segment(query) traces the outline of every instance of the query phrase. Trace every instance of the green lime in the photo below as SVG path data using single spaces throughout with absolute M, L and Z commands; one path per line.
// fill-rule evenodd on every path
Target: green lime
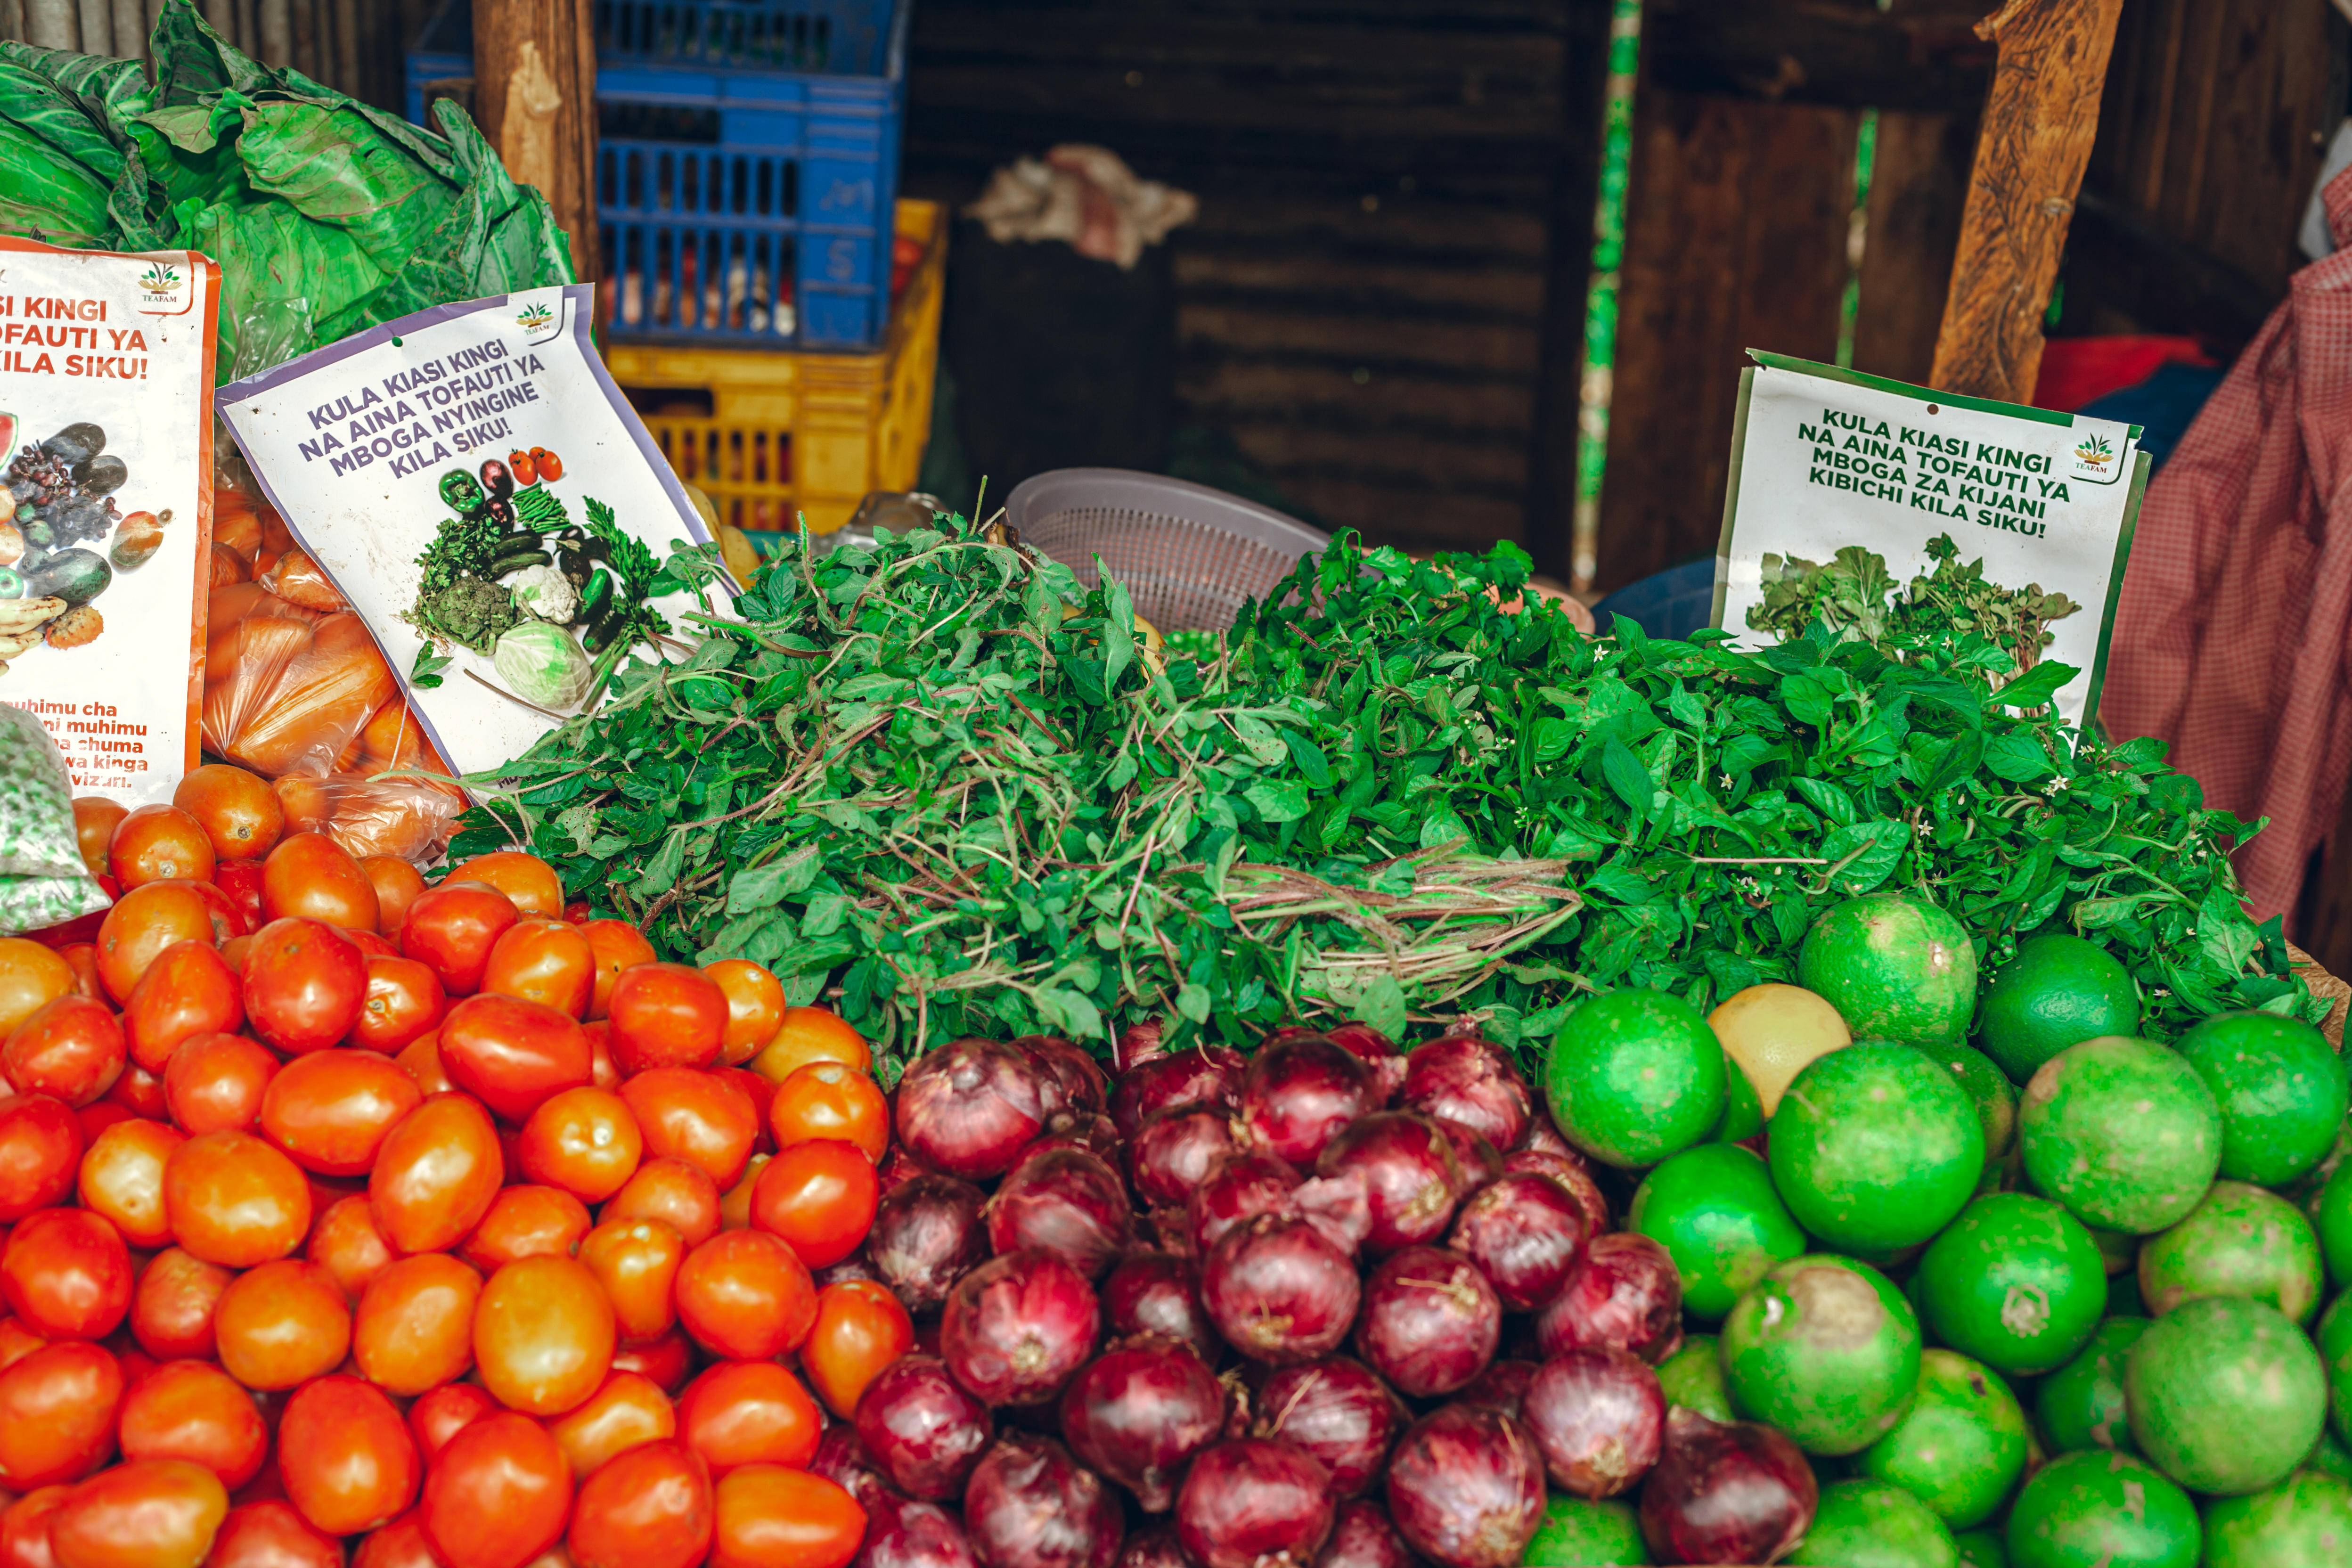
M 1792 1564 L 1816 1564 L 1830 1568 L 1958 1568 L 1958 1552 L 1946 1525 L 1917 1499 L 1900 1487 L 1865 1479 L 1849 1479 L 1822 1489 L 1814 1521 L 1796 1549 L 1783 1562 Z
M 1952 1077 L 1916 1050 L 1895 1045 L 1866 1042 L 1811 1062 L 1790 1084 L 1772 1123 L 1767 1149 L 1775 1184 L 1801 1226 L 1832 1247 L 1870 1252 L 1894 1251 L 1925 1240 L 1947 1225 L 1973 1194 L 1985 1163 L 1984 1135 L 1975 1107 Z
M 1923 1352 L 1919 1382 L 1910 1408 L 1893 1429 L 1856 1457 L 1861 1475 L 1903 1487 L 1952 1529 L 1969 1528 L 1990 1519 L 2022 1473 L 2028 1447 L 2026 1415 L 2008 1385 L 1990 1369 L 1948 1350 L 1932 1349 Z
M 1806 1239 L 1775 1190 L 1764 1160 L 1734 1143 L 1705 1143 L 1686 1150 L 1656 1165 L 1638 1188 L 1626 1213 L 1624 1227 L 1646 1235 L 1665 1247 L 1679 1270 L 1685 1309 L 1701 1319 L 1719 1319 L 1774 1264 L 1804 1253 Z
M 1808 1453 L 1833 1456 L 1858 1452 L 1895 1426 L 1908 1405 L 1918 1377 L 1922 1344 L 1916 1316 L 1892 1282 L 1870 1267 L 1835 1257 L 1810 1256 L 1780 1264 L 1740 1300 L 1723 1325 L 1719 1352 L 1735 1408 L 1779 1427 Z
M 2280 1184 L 2281 1194 L 2296 1203 L 2309 1205 L 2316 1202 L 2323 1189 L 2343 1165 L 2352 1159 L 2352 1116 L 2347 1116 L 2347 1121 L 2339 1127 L 2330 1149 L 2313 1168 L 2294 1181 Z
M 2125 1386 L 2131 1431 L 2139 1451 L 2182 1486 L 2201 1492 L 2240 1496 L 2278 1484 L 2311 1451 L 2327 1415 L 2328 1378 L 2318 1352 L 2303 1331 L 2272 1307 L 2242 1298 L 2215 1297 L 2189 1301 L 2154 1322 L 2127 1353 Z
M 1661 992 L 1629 987 L 1599 994 L 1570 1011 L 1553 1040 L 1547 1065 L 1546 1087 L 1553 1116 L 1562 1132 L 1582 1151 L 1612 1165 L 1628 1168 L 1652 1164 L 1709 1136 L 1724 1118 L 1727 1056 L 1701 1015 L 1685 1001 Z
M 2177 1226 L 2147 1240 L 2139 1252 L 2138 1277 L 2143 1297 L 2155 1315 L 2165 1314 L 2187 1300 L 2211 1296 L 2242 1296 L 2266 1302 L 2297 1323 L 2308 1322 L 2322 1295 L 2324 1269 L 2318 1241 L 2304 1215 L 2287 1201 L 2261 1187 L 2232 1181 L 2217 1182 L 2196 1208 Z
M 1799 952 L 1799 984 L 1830 1001 L 1855 1036 L 1924 1044 L 1963 1041 L 1976 1006 L 1977 955 L 1968 932 L 1957 919 L 1937 906 L 1901 893 L 1885 892 L 1845 900 L 1817 916 Z
M 1996 970 L 1985 992 L 1978 1033 L 1984 1051 L 2011 1079 L 2023 1084 L 2049 1058 L 2071 1046 L 2097 1037 L 2136 1035 L 2142 1017 L 2138 992 L 2126 968 L 2101 945 L 2074 935 L 2051 934 L 2030 937 L 2020 943 L 2014 955 Z
M 1754 1084 L 1727 1052 L 1725 1100 L 1722 1119 L 1712 1134 L 1713 1142 L 1733 1144 L 1755 1137 L 1765 1130 L 1766 1119 Z
M 1618 1565 L 1645 1565 L 1651 1563 L 1633 1504 L 1616 1500 L 1590 1501 L 1554 1490 L 1548 1495 L 1546 1512 L 1522 1558 L 1523 1568 L 1614 1568 Z
M 1686 1336 L 1679 1348 L 1656 1365 L 1656 1375 L 1668 1405 L 1682 1405 L 1725 1425 L 1738 1419 L 1731 1405 L 1716 1336 L 1699 1334 Z
M 2188 1030 L 2176 1044 L 2179 1053 L 2202 1079 L 2221 1110 L 2224 1137 L 2220 1175 L 2273 1187 L 2305 1173 L 2330 1152 L 2352 1099 L 2352 1073 L 2318 1029 L 2302 1021 L 2259 1012 L 2241 1012 L 2209 1017 Z
M 1989 1527 L 1954 1533 L 1954 1542 L 1962 1568 L 2010 1568 L 2010 1562 L 2000 1531 Z
M 2084 1222 L 2144 1235 L 2167 1228 L 2187 1215 L 2210 1185 L 2218 1166 L 2222 1139 L 2219 1108 L 2195 1071 L 2169 1047 L 2139 1039 L 2110 1036 L 2069 1047 L 2037 1070 L 2022 1099 L 2021 1119 L 2025 1170 L 2036 1189 L 2059 1201 Z
M 2127 1352 L 2152 1324 L 2147 1318 L 2114 1316 L 2100 1323 L 2089 1342 L 2073 1360 L 2041 1381 L 2035 1391 L 2035 1413 L 2042 1431 L 2055 1452 L 2074 1452 L 2097 1447 L 2137 1453 L 2128 1425 L 2124 1384 Z
M 2305 1458 L 2301 1468 L 2320 1471 L 2352 1481 L 2352 1453 L 2337 1438 L 2332 1429 L 2324 1429 L 2312 1452 Z
M 1933 1045 L 1916 1047 L 1949 1071 L 1975 1104 L 1984 1133 L 1989 1165 L 2009 1152 L 2016 1133 L 2018 1090 L 1985 1053 L 1964 1045 Z
M 2004 1538 L 2011 1568 L 2195 1568 L 2200 1553 L 2201 1530 L 2195 1506 L 2182 1489 L 2145 1461 L 2118 1453 L 2074 1453 L 2052 1460 L 2027 1481 L 2012 1507 Z
M 2056 1203 L 2029 1194 L 2001 1193 L 1978 1198 L 1927 1248 L 1916 1272 L 1924 1321 L 1938 1341 L 2011 1375 L 2035 1375 L 2063 1364 L 2085 1344 L 2108 1305 L 2108 1282 L 2097 1247 L 2083 1226 Z
M 2352 1441 L 2352 1292 L 2342 1293 L 2322 1316 L 2313 1336 L 2328 1378 L 2330 1409 L 2336 1436 Z
M 2352 1483 L 2336 1475 L 2305 1469 L 2263 1492 L 2212 1500 L 2205 1510 L 2205 1568 L 2342 1568 L 2352 1562 Z
M 2352 1162 L 2338 1165 L 2306 1207 L 2318 1238 L 2331 1287 L 2340 1290 L 2352 1282 Z

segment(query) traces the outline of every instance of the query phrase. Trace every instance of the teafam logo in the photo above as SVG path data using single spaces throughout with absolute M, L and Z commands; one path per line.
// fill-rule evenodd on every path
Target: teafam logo
M 2103 469 L 2116 456 L 2115 449 L 2104 435 L 2094 435 L 2074 449 L 2074 456 L 2083 463 L 2095 469 Z
M 176 268 L 165 263 L 156 263 L 150 266 L 141 276 L 139 280 L 142 288 L 152 293 L 167 293 L 177 289 L 182 280 Z
M 535 331 L 542 330 L 551 324 L 553 319 L 551 312 L 544 303 L 534 302 L 523 308 L 517 317 L 519 324 L 528 331 Z

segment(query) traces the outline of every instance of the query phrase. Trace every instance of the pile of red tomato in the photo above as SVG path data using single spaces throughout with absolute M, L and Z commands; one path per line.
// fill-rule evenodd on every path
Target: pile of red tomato
M 77 802 L 83 856 L 120 895 L 104 915 L 0 948 L 0 1568 L 843 1568 L 859 1550 L 865 1514 L 844 1489 L 808 1471 L 827 1410 L 846 1416 L 868 1380 L 912 1343 L 908 1313 L 861 1266 L 890 1122 L 861 1039 L 822 1008 L 788 1007 L 778 978 L 752 963 L 663 963 L 634 926 L 567 909 L 551 868 L 519 852 L 476 858 L 431 889 L 403 861 L 360 861 L 320 835 L 289 835 L 270 785 L 241 769 L 204 767 L 164 806 Z

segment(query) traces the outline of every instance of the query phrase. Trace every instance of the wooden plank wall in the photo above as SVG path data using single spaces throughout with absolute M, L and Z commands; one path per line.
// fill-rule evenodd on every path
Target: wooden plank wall
M 1549 570 L 1564 570 L 1570 508 L 1562 465 L 1543 455 L 1571 447 L 1607 0 L 1079 0 L 1015 8 L 977 0 L 920 0 L 913 38 L 906 188 L 961 205 L 978 193 L 992 166 L 1061 142 L 1095 141 L 1118 150 L 1139 173 L 1196 192 L 1202 216 L 1173 237 L 1179 420 L 1221 429 L 1319 521 L 1412 548 L 1478 547 L 1500 538 L 1528 542 Z

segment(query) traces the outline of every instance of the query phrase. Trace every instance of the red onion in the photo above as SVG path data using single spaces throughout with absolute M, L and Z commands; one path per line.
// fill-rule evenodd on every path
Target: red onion
M 851 1423 L 837 1421 L 824 1428 L 814 1454 L 806 1467 L 809 1472 L 839 1485 L 862 1505 L 870 1510 L 876 1506 L 876 1500 L 895 1497 L 890 1481 L 859 1439 Z
M 1096 1154 L 1108 1162 L 1116 1160 L 1123 1142 L 1114 1124 L 1103 1114 L 1087 1114 L 1075 1119 L 1063 1131 L 1050 1133 L 1033 1142 L 1019 1153 L 1008 1175 L 1016 1174 L 1030 1160 L 1056 1150 L 1070 1149 Z
M 1366 1500 L 1356 1500 L 1342 1503 L 1337 1511 L 1332 1534 L 1314 1568 L 1418 1568 L 1417 1561 L 1382 1504 Z
M 1286 1038 L 1263 1047 L 1250 1059 L 1240 1088 L 1240 1113 L 1244 1129 L 1253 1146 L 1301 1169 L 1312 1168 L 1324 1148 L 1349 1124 L 1366 1112 L 1375 1097 L 1371 1072 L 1351 1054 L 1320 1036 Z
M 1590 1501 L 1615 1496 L 1632 1488 L 1659 1458 L 1665 1417 L 1665 1401 L 1657 1376 L 1647 1363 L 1622 1350 L 1574 1350 L 1543 1364 L 1528 1388 L 1522 1417 L 1542 1455 L 1551 1481 Z
M 1502 1157 L 1488 1141 L 1460 1122 L 1445 1118 L 1437 1118 L 1435 1122 L 1446 1134 L 1453 1146 L 1462 1173 L 1456 1194 L 1465 1197 L 1505 1174 Z
M 1805 1458 L 1790 1439 L 1766 1426 L 1745 1423 L 1720 1425 L 1684 1406 L 1675 1406 L 1667 1416 L 1662 1457 L 1643 1490 L 1640 1507 L 1642 1530 L 1652 1552 L 1663 1561 L 1718 1563 L 1772 1563 L 1794 1548 L 1811 1526 L 1818 1500 L 1816 1481 Z
M 1108 1084 L 1099 1062 L 1072 1041 L 1058 1037 L 1031 1036 L 1016 1038 L 1012 1044 L 1029 1052 L 1056 1084 L 1063 1106 L 1076 1116 L 1098 1113 L 1106 1108 Z
M 1579 1348 L 1612 1347 L 1630 1351 L 1654 1364 L 1680 1345 L 1680 1279 L 1673 1258 L 1660 1244 L 1639 1233 L 1615 1232 L 1595 1237 L 1585 1248 L 1564 1290 L 1537 1321 L 1538 1336 L 1547 1360 Z
M 1356 1347 L 1372 1367 L 1409 1398 L 1427 1398 L 1453 1393 L 1473 1381 L 1492 1361 L 1501 1332 L 1501 1307 L 1490 1284 L 1467 1258 L 1445 1248 L 1415 1246 L 1385 1260 L 1364 1283 L 1362 1316 L 1356 1329 Z
M 1299 1174 L 1285 1163 L 1264 1153 L 1236 1153 L 1217 1163 L 1187 1202 L 1187 1219 L 1194 1257 L 1204 1258 L 1229 1229 L 1259 1215 L 1281 1211 L 1289 1191 L 1300 1184 Z
M 1403 1081 L 1407 1064 L 1387 1036 L 1365 1024 L 1350 1022 L 1325 1030 L 1298 1026 L 1284 1026 L 1268 1033 L 1260 1043 L 1260 1048 L 1293 1038 L 1321 1037 L 1338 1045 L 1362 1062 L 1372 1075 L 1373 1096 L 1367 1109 L 1384 1109 L 1391 1104 Z
M 1165 1054 L 1166 1020 L 1155 1016 L 1145 1018 L 1129 1026 L 1115 1042 L 1114 1061 L 1117 1071 L 1124 1076 L 1147 1061 L 1159 1058 Z
M 1277 1365 L 1310 1361 L 1330 1353 L 1346 1336 L 1360 1300 L 1360 1286 L 1351 1261 L 1318 1227 L 1305 1219 L 1262 1214 L 1223 1236 L 1202 1267 L 1201 1283 L 1202 1305 L 1223 1336 L 1247 1358 Z
M 979 1182 L 1004 1173 L 1024 1147 L 1045 1131 L 1049 1110 L 1045 1070 L 1031 1053 L 1008 1043 L 974 1037 L 957 1040 L 923 1055 L 907 1069 L 897 1089 L 896 1123 L 899 1140 L 915 1158 L 935 1170 Z
M 921 1174 L 884 1194 L 877 1205 L 866 1247 L 878 1274 L 911 1313 L 925 1313 L 941 1305 L 958 1279 L 991 1256 L 983 1211 L 988 1201 L 979 1188 L 967 1182 L 942 1174 Z
M 1539 1366 L 1537 1362 L 1517 1359 L 1496 1359 L 1479 1376 L 1454 1394 L 1457 1402 L 1492 1406 L 1517 1417 L 1523 1415 L 1523 1404 L 1527 1390 Z
M 935 1173 L 917 1161 L 908 1152 L 903 1145 L 894 1141 L 877 1172 L 879 1194 L 885 1196 L 900 1186 L 920 1176 Z
M 852 1281 L 884 1282 L 866 1248 L 862 1247 L 848 1256 L 813 1274 L 814 1282 L 820 1289 L 835 1283 Z
M 1160 1112 L 1147 1119 L 1126 1147 L 1126 1169 L 1139 1201 L 1150 1206 L 1181 1207 L 1198 1190 L 1219 1158 L 1235 1151 L 1231 1119 L 1223 1110 L 1193 1105 Z
M 1395 1395 L 1370 1370 L 1349 1359 L 1332 1358 L 1273 1371 L 1255 1396 L 1254 1436 L 1286 1438 L 1306 1449 L 1328 1469 L 1335 1496 L 1356 1497 L 1370 1487 L 1406 1417 Z
M 1530 1174 L 1507 1175 L 1479 1191 L 1464 1205 L 1447 1241 L 1481 1268 L 1507 1310 L 1537 1310 L 1548 1305 L 1564 1290 L 1590 1234 L 1583 1207 L 1551 1178 Z
M 1516 1147 L 1533 1115 L 1534 1099 L 1524 1079 L 1503 1048 L 1475 1036 L 1449 1036 L 1417 1047 L 1407 1056 L 1407 1069 L 1399 1098 L 1403 1107 L 1461 1123 L 1485 1138 L 1499 1151 Z
M 1156 1524 L 1128 1535 L 1115 1568 L 1195 1568 L 1182 1552 L 1174 1524 L 1168 1522 Z
M 932 1355 L 909 1353 L 874 1375 L 857 1402 L 853 1418 L 857 1437 L 877 1469 L 898 1489 L 921 1500 L 940 1500 L 959 1499 L 972 1469 L 992 1440 L 989 1409 L 956 1382 L 943 1361 Z
M 1032 1247 L 1052 1253 L 1088 1278 L 1098 1278 L 1132 1237 L 1133 1217 L 1123 1183 L 1108 1164 L 1098 1156 L 1075 1149 L 1059 1149 L 1024 1162 L 987 1203 L 986 1216 L 989 1242 L 999 1255 Z
M 1241 1055 L 1223 1046 L 1205 1046 L 1149 1059 L 1125 1072 L 1112 1094 L 1108 1111 L 1122 1135 L 1132 1136 L 1149 1114 L 1186 1105 L 1204 1104 L 1231 1110 L 1236 1107 L 1238 1091 L 1246 1065 Z
M 1025 1433 L 1011 1432 L 990 1449 L 974 1470 L 964 1495 L 964 1524 L 975 1555 L 986 1568 L 1110 1568 L 1118 1554 L 1123 1531 L 1122 1510 L 1102 1479 L 1079 1467 L 1059 1442 Z
M 1542 1460 L 1521 1421 L 1492 1407 L 1454 1404 L 1440 1407 L 1409 1429 L 1390 1463 L 1386 1492 L 1391 1516 L 1409 1544 L 1419 1553 L 1448 1568 L 1517 1568 L 1543 1516 L 1547 1497 Z
M 1026 1249 L 992 1259 L 963 1276 L 947 1300 L 941 1325 L 941 1356 L 958 1383 L 990 1405 L 1025 1405 L 1047 1403 L 1092 1353 L 1099 1325 L 1098 1300 L 1086 1278 L 1064 1260 L 1042 1250 Z
M 1283 1440 L 1245 1438 L 1221 1442 L 1195 1458 L 1177 1501 L 1175 1521 L 1182 1551 L 1203 1568 L 1310 1568 L 1328 1537 L 1336 1510 L 1328 1470 L 1301 1447 Z
M 961 1524 L 953 1513 L 933 1502 L 908 1500 L 887 1496 L 864 1504 L 867 1519 L 864 1543 L 851 1568 L 977 1568 L 977 1560 Z
M 1116 1265 L 1098 1288 L 1108 1335 L 1118 1339 L 1140 1332 L 1162 1333 L 1189 1343 L 1212 1368 L 1223 1354 L 1225 1345 L 1200 1302 L 1197 1270 L 1189 1260 L 1166 1253 L 1143 1253 L 1129 1256 Z
M 1165 1336 L 1147 1334 L 1118 1342 L 1074 1377 L 1061 1398 L 1060 1412 L 1064 1439 L 1081 1461 L 1131 1491 L 1145 1512 L 1165 1512 L 1172 1503 L 1176 1483 L 1191 1457 L 1222 1435 L 1226 1411 L 1224 1388 L 1186 1343 Z
M 1551 1153 L 1569 1158 L 1580 1165 L 1584 1164 L 1584 1156 L 1567 1141 L 1546 1109 L 1538 1106 L 1515 1152 L 1521 1152 Z
M 1610 1230 L 1610 1205 L 1580 1156 L 1523 1148 L 1502 1158 L 1503 1174 L 1538 1174 L 1550 1177 L 1575 1199 L 1587 1216 L 1587 1237 L 1597 1237 Z
M 1323 1151 L 1316 1168 L 1325 1177 L 1360 1172 L 1364 1179 L 1370 1222 L 1363 1244 L 1374 1256 L 1441 1238 L 1452 1215 L 1463 1174 L 1449 1137 L 1433 1119 L 1408 1110 L 1369 1114 L 1353 1122 Z

